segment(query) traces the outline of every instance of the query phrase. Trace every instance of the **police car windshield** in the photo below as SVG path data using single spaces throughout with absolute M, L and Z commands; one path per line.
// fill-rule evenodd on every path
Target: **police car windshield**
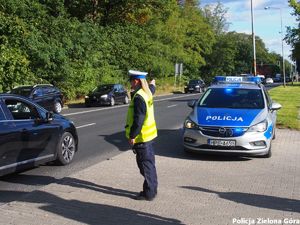
M 10 91 L 10 93 L 20 95 L 25 97 L 29 97 L 33 88 L 34 87 L 17 87 L 19 88 L 15 88 Z
M 216 108 L 222 108 L 245 109 L 260 109 L 264 108 L 264 101 L 263 96 L 261 90 L 257 89 L 249 89 L 229 88 L 211 88 L 204 95 L 199 102 L 199 107 Z

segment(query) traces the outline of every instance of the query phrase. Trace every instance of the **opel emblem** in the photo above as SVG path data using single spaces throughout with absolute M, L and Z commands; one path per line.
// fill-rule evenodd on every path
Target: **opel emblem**
M 219 133 L 221 134 L 225 134 L 226 130 L 226 128 L 222 127 L 220 128 L 219 129 Z

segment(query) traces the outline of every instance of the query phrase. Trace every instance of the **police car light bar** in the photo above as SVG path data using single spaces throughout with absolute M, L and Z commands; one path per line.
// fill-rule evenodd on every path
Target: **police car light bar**
M 236 83 L 234 84 L 241 83 L 250 83 L 257 84 L 261 83 L 261 78 L 259 77 L 249 76 L 245 77 L 231 76 L 216 76 L 214 80 L 217 83 Z

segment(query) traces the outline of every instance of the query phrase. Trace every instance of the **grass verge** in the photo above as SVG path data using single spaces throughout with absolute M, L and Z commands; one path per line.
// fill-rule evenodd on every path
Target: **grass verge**
M 295 83 L 294 81 L 294 85 L 289 84 L 285 87 L 281 86 L 269 90 L 272 99 L 276 102 L 280 103 L 283 107 L 278 111 L 277 118 L 277 126 L 281 128 L 288 128 L 293 129 L 300 130 L 300 83 Z

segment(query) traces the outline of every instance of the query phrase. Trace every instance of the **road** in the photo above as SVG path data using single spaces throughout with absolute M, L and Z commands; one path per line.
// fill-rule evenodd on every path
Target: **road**
M 78 130 L 79 140 L 79 150 L 73 163 L 64 167 L 51 164 L 42 165 L 38 167 L 16 174 L 12 174 L 2 177 L 0 181 L 0 193 L 9 190 L 19 191 L 20 196 L 5 194 L 7 195 L 0 195 L 0 205 L 21 198 L 24 194 L 38 189 L 43 186 L 54 182 L 57 180 L 95 164 L 104 160 L 108 160 L 120 153 L 130 148 L 124 135 L 124 128 L 127 110 L 128 105 L 117 105 L 113 107 L 93 107 L 87 108 L 80 104 L 68 106 L 70 107 L 63 110 L 62 114 L 73 121 Z M 155 115 L 157 124 L 159 131 L 159 137 L 157 141 L 157 148 L 164 149 L 168 146 L 173 145 L 177 150 L 181 148 L 180 129 L 186 116 L 187 116 L 190 110 L 187 106 L 187 101 L 198 98 L 201 94 L 173 94 L 175 95 L 160 96 L 155 98 Z M 162 149 L 159 154 L 165 154 Z

